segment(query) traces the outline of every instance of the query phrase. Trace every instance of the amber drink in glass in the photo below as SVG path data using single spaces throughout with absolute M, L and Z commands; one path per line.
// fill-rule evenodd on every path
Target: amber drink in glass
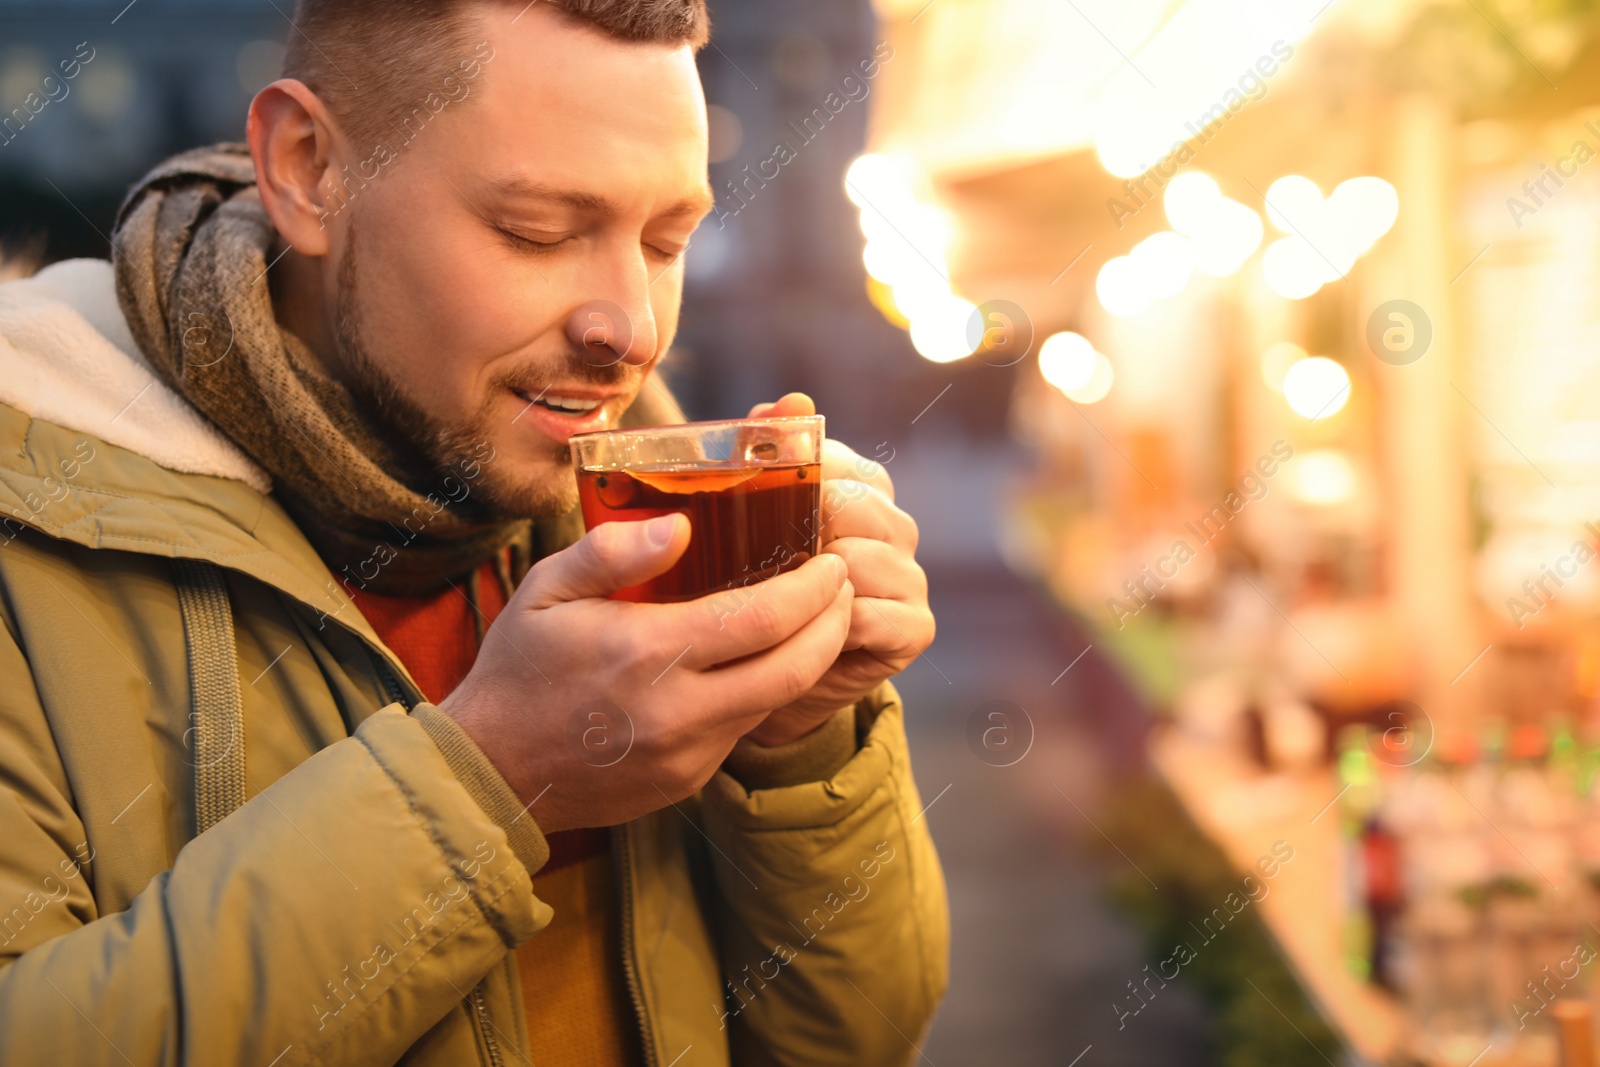
M 682 558 L 661 576 L 613 594 L 616 599 L 647 602 L 675 602 L 742 588 L 797 567 L 819 551 L 823 420 L 822 416 L 714 421 L 573 435 L 570 440 L 585 525 L 590 530 L 607 521 L 642 521 L 675 512 L 688 516 L 691 540 Z

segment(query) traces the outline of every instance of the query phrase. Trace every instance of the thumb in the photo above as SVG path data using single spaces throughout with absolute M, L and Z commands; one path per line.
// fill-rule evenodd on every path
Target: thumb
M 770 417 L 793 417 L 814 415 L 816 411 L 814 401 L 807 394 L 799 392 L 789 392 L 775 402 L 760 403 L 754 406 L 747 417 L 751 418 Z
M 574 544 L 543 559 L 531 569 L 523 587 L 528 588 L 528 606 L 536 609 L 581 599 L 604 596 L 662 574 L 680 559 L 690 540 L 690 526 L 685 516 L 674 513 L 645 521 L 613 521 L 600 524 Z

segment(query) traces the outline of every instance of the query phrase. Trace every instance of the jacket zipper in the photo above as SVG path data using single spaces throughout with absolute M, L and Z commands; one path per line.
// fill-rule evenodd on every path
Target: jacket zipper
M 629 836 L 630 824 L 613 827 L 612 833 L 615 864 L 619 872 L 620 892 L 622 962 L 631 1002 L 640 1031 L 643 1057 L 648 1067 L 659 1067 L 653 1035 L 643 1002 L 633 948 L 633 889 L 631 867 L 631 845 Z
M 483 991 L 483 982 L 479 983 L 469 994 L 468 999 L 473 1009 L 474 1018 L 488 1054 L 489 1067 L 505 1067 L 497 1039 L 494 1035 L 492 1023 Z M 377 663 L 380 680 L 390 700 L 409 709 L 411 702 L 406 699 L 405 687 L 385 658 L 373 651 Z
M 399 703 L 409 711 L 413 702 L 408 700 L 402 683 L 387 660 L 375 650 L 369 650 L 376 664 L 380 681 L 391 703 Z
M 472 990 L 469 998 L 475 1010 L 479 1031 L 485 1043 L 488 1053 L 490 1067 L 504 1067 L 497 1040 L 494 1035 L 481 983 Z

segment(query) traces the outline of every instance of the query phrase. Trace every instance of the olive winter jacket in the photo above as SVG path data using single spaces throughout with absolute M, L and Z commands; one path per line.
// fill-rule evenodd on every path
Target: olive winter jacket
M 272 495 L 266 476 L 148 369 L 116 307 L 109 263 L 74 260 L 0 289 L 0 1064 L 439 1065 L 526 1063 L 527 1023 L 512 950 L 537 938 L 552 914 L 530 883 L 549 853 L 536 824 L 481 752 L 420 694 Z M 613 834 L 627 982 L 649 1063 L 658 1067 L 739 1064 L 901 1064 L 913 1059 L 947 981 L 945 887 L 909 765 L 899 697 L 888 682 L 855 709 L 858 748 L 830 780 L 754 789 L 724 767 L 697 796 L 621 827 Z

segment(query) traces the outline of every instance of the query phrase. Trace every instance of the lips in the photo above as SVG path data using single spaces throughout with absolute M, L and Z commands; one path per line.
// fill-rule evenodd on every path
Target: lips
M 519 412 L 512 422 L 531 426 L 553 440 L 564 442 L 574 434 L 607 428 L 611 409 L 607 401 L 621 394 L 577 387 L 571 388 L 550 386 L 535 392 L 518 389 L 510 390 L 519 403 Z

